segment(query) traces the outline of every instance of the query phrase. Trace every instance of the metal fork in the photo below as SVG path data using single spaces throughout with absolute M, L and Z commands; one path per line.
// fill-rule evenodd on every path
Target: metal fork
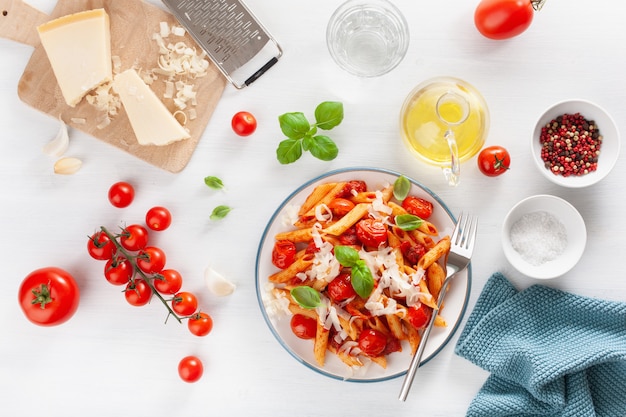
M 451 248 L 447 260 L 447 276 L 441 288 L 437 302 L 437 310 L 433 311 L 431 318 L 423 333 L 417 350 L 411 361 L 410 365 L 402 385 L 399 400 L 405 401 L 407 397 L 417 370 L 419 368 L 421 359 L 436 316 L 442 304 L 446 294 L 448 285 L 458 272 L 462 271 L 469 265 L 474 248 L 477 229 L 477 217 L 469 215 L 465 216 L 461 213 L 458 219 L 451 237 Z

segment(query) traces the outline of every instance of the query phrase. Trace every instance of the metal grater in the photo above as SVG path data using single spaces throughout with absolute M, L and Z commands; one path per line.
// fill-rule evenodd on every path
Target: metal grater
M 276 63 L 282 54 L 281 47 L 240 0 L 162 0 L 180 23 L 206 52 L 210 58 L 223 74 L 236 88 L 240 89 L 251 84 Z

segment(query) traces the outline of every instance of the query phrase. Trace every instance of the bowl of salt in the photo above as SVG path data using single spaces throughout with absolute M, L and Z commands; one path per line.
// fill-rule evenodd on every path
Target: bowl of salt
M 510 264 L 521 273 L 529 277 L 537 279 L 552 279 L 563 275 L 575 266 L 583 254 L 586 244 L 586 227 L 582 217 L 575 207 L 565 200 L 552 195 L 536 195 L 524 199 L 515 205 L 508 213 L 505 219 L 502 230 L 502 242 L 505 255 Z

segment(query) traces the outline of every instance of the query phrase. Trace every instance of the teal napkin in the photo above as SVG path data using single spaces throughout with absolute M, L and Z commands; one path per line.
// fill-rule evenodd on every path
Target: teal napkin
M 466 415 L 470 417 L 478 416 L 495 417 L 506 416 L 597 417 L 626 417 L 626 303 L 600 300 L 575 295 L 541 285 L 535 285 L 518 292 L 502 274 L 496 273 L 489 279 L 480 295 L 455 348 L 455 353 L 492 373 L 471 403 Z

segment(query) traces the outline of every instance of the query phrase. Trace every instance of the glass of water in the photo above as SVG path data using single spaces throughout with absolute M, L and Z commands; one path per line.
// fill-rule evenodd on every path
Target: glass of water
M 404 57 L 408 48 L 410 35 L 407 22 L 398 8 L 387 0 L 348 0 L 339 7 L 332 15 L 327 27 L 327 45 L 331 56 L 340 67 L 353 74 L 364 77 L 372 77 L 382 75 L 390 71 L 398 65 Z

